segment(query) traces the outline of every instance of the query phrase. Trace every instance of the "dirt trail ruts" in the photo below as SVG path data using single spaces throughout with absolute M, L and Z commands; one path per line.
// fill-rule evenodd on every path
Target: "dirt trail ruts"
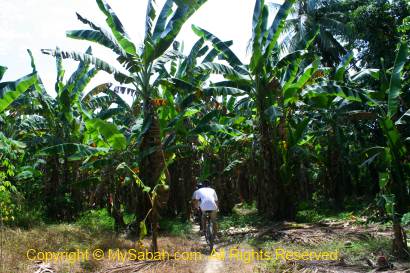
M 203 262 L 202 271 L 198 272 L 209 273 L 227 273 L 234 272 L 249 273 L 253 272 L 253 263 L 246 263 L 240 259 L 237 259 L 229 255 L 231 249 L 235 249 L 239 251 L 250 251 L 253 249 L 248 245 L 243 243 L 239 244 L 223 243 L 216 243 L 214 249 L 213 255 L 209 255 L 209 249 Z M 208 246 L 204 237 L 199 235 L 199 225 L 193 225 L 192 232 L 198 235 L 198 240 L 205 250 Z
M 207 259 L 204 269 L 204 273 L 218 273 L 227 272 L 224 270 L 225 266 L 224 261 L 215 259 Z
M 224 272 L 224 261 L 217 259 L 215 259 L 210 256 L 206 256 L 204 263 L 204 267 L 203 272 L 206 273 L 217 273 Z M 204 236 L 200 236 L 199 233 L 199 225 L 193 225 L 192 230 L 193 234 L 198 234 L 198 239 L 201 245 L 202 245 L 207 248 L 207 244 Z M 215 247 L 217 250 L 217 245 Z

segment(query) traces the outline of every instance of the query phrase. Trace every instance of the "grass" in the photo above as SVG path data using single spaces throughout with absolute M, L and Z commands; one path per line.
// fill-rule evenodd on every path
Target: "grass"
M 72 252 L 89 250 L 89 253 L 96 249 L 102 249 L 106 254 L 109 249 L 113 250 L 118 249 L 125 251 L 129 249 L 138 249 L 138 243 L 117 235 L 113 232 L 104 230 L 110 228 L 111 224 L 104 221 L 93 224 L 100 228 L 84 228 L 79 223 L 47 225 L 39 227 L 35 227 L 28 230 L 16 228 L 7 228 L 3 230 L 3 243 L 2 247 L 3 255 L 3 261 L 0 262 L 0 272 L 24 273 L 37 271 L 33 267 L 35 262 L 27 259 L 27 253 L 29 249 L 34 249 L 38 252 L 42 251 L 61 252 L 67 251 Z M 72 264 L 67 260 L 51 264 L 55 272 L 64 273 L 70 273 L 74 272 L 78 273 L 99 272 L 103 269 L 112 267 L 117 262 L 107 259 L 100 261 L 89 258 L 88 260 L 78 261 Z M 198 242 L 181 237 L 169 236 L 164 234 L 159 237 L 159 248 L 169 252 L 181 251 L 196 251 Z M 169 225 L 169 230 L 175 233 L 179 233 L 178 229 L 183 227 L 181 221 L 164 221 Z M 179 271 L 169 268 L 165 272 L 187 272 L 184 268 Z M 191 262 L 185 262 L 180 266 L 199 266 Z M 148 247 L 150 243 L 150 237 L 143 240 L 144 246 Z M 83 220 L 79 222 L 84 225 L 88 222 Z M 191 272 L 195 272 L 194 268 Z
M 228 215 L 221 216 L 218 220 L 219 230 L 225 230 L 231 228 L 240 228 L 250 226 L 259 226 L 266 223 L 263 217 L 257 213 L 257 211 L 255 203 L 247 204 L 249 203 L 242 203 L 237 205 L 232 209 L 232 214 Z
M 218 222 L 218 223 L 220 230 L 225 230 L 233 227 L 234 228 L 240 228 L 250 226 L 257 226 L 261 224 L 263 220 L 263 217 L 259 215 L 255 214 L 241 215 L 235 214 L 234 214 L 226 216 L 222 216 Z
M 183 220 L 182 218 L 164 218 L 160 220 L 160 228 L 161 232 L 164 232 L 169 234 L 173 236 L 181 236 L 183 237 L 191 232 L 192 228 L 192 226 L 191 222 Z
M 262 249 L 271 251 L 271 252 L 275 253 L 276 249 L 284 249 L 285 251 L 310 252 L 333 252 L 337 251 L 339 254 L 338 256 L 344 260 L 346 264 L 351 264 L 361 266 L 366 258 L 370 259 L 374 261 L 378 255 L 391 253 L 391 240 L 388 238 L 378 238 L 371 240 L 362 240 L 352 241 L 336 240 L 320 243 L 322 244 L 316 244 L 306 245 L 274 241 L 265 241 L 263 245 L 259 245 Z M 269 272 L 275 272 L 279 270 L 284 271 L 289 269 L 290 263 L 296 269 L 300 266 L 306 266 L 306 264 L 326 266 L 326 264 L 329 264 L 333 261 L 316 261 L 306 262 L 298 261 L 291 263 L 278 259 L 274 259 L 264 264 L 265 269 Z
M 285 237 L 273 240 L 271 236 L 255 239 L 248 238 L 247 242 L 256 248 L 275 252 L 275 249 L 282 248 L 288 251 L 293 251 L 302 252 L 307 251 L 311 252 L 338 251 L 340 257 L 348 264 L 356 265 L 358 267 L 365 263 L 366 258 L 375 261 L 378 255 L 390 255 L 392 252 L 391 238 L 387 237 L 361 237 L 343 238 L 345 237 L 332 238 L 326 236 L 322 237 L 309 238 L 311 233 L 307 232 L 304 236 L 302 231 L 302 236 L 307 238 L 305 242 L 292 239 L 292 232 L 289 237 Z M 350 211 L 341 212 L 305 206 L 299 209 L 296 217 L 297 223 L 294 229 L 303 230 L 296 227 L 298 225 L 309 223 L 315 224 L 321 222 L 343 222 L 361 226 L 362 231 L 368 225 L 365 218 L 361 217 L 362 211 L 352 207 Z M 234 208 L 232 215 L 222 217 L 220 224 L 221 229 L 227 229 L 231 227 L 258 226 L 262 224 L 268 224 L 262 217 L 258 215 L 256 209 L 253 204 L 245 204 Z M 306 262 L 288 262 L 280 260 L 272 260 L 265 263 L 261 263 L 262 268 L 262 272 L 278 272 L 287 271 L 302 272 L 306 267 Z M 390 223 L 376 223 L 380 231 L 389 229 Z M 322 262 L 313 261 L 307 263 L 312 265 L 321 264 L 330 264 L 330 261 Z M 295 266 L 291 270 L 289 266 Z
M 114 230 L 114 219 L 111 217 L 106 209 L 102 209 L 98 210 L 90 210 L 81 214 L 81 215 L 77 220 L 75 224 L 84 229 L 87 229 L 93 232 L 112 231 Z
M 331 210 L 327 210 L 314 208 L 312 209 L 304 209 L 297 212 L 295 220 L 300 223 L 317 223 L 325 221 L 353 221 L 357 224 L 365 225 L 368 221 L 364 218 L 360 216 L 363 214 L 359 211 L 353 210 L 352 211 L 336 212 Z
M 298 209 L 295 220 L 300 223 L 317 223 L 325 221 L 344 221 L 355 222 L 355 224 L 364 225 L 370 223 L 382 224 L 379 216 L 377 215 L 378 211 L 377 207 L 374 206 L 374 200 L 360 199 L 346 199 L 344 202 L 344 209 L 341 213 L 331 201 L 322 199 L 316 196 L 317 201 L 311 202 L 302 202 L 298 204 Z M 387 219 L 381 220 L 384 224 Z
M 3 255 L 4 265 L 7 270 L 4 272 L 15 272 L 13 273 L 31 272 L 28 267 L 34 264 L 27 259 L 27 250 L 32 249 L 39 251 L 71 251 L 102 248 L 100 249 L 117 248 L 123 249 L 133 247 L 133 242 L 118 237 L 111 233 L 105 232 L 93 232 L 88 229 L 85 229 L 76 224 L 59 224 L 37 227 L 28 230 L 24 230 L 16 228 L 12 229 L 5 229 L 3 232 Z M 75 265 L 78 267 L 75 272 L 87 272 L 86 268 L 93 267 L 93 270 L 98 267 L 98 263 L 91 261 Z M 68 272 L 69 264 L 65 263 L 56 265 L 58 272 Z M 84 270 L 80 269 L 85 266 Z
M 114 232 L 114 219 L 111 217 L 106 209 L 101 209 L 99 210 L 91 210 L 84 213 L 78 218 L 75 224 L 83 229 L 88 230 L 95 233 L 104 232 Z M 162 218 L 160 221 L 160 231 L 175 236 L 182 236 L 190 232 L 192 227 L 190 222 L 184 220 L 180 217 L 176 218 Z M 134 220 L 134 215 L 130 214 L 124 213 L 124 222 L 127 224 Z
M 83 213 L 80 216 L 76 221 L 75 224 L 84 229 L 88 230 L 92 232 L 114 232 L 114 219 L 110 215 L 106 208 L 103 209 L 95 210 L 90 210 Z M 134 214 L 127 213 L 123 213 L 123 216 L 125 224 L 131 223 L 134 219 Z
M 218 222 L 221 230 L 227 229 L 233 227 L 259 226 L 268 224 L 268 221 L 262 216 L 258 214 L 255 203 L 242 203 L 237 205 L 233 209 L 232 214 L 223 216 L 221 216 Z M 314 208 L 309 208 L 306 206 L 297 212 L 296 217 L 296 221 L 299 223 L 318 223 L 324 221 L 349 221 L 353 220 L 359 224 L 365 224 L 359 216 L 358 218 L 359 213 L 355 210 L 346 212 L 337 213 L 331 210 L 327 210 Z
M 36 221 L 27 225 L 23 224 L 22 227 L 11 226 L 3 231 L 3 254 L 4 266 L 7 270 L 4 272 L 13 272 L 17 273 L 30 271 L 29 267 L 34 264 L 26 258 L 28 249 L 34 249 L 38 251 L 83 251 L 87 249 L 127 249 L 136 247 L 134 242 L 116 235 L 114 231 L 114 220 L 105 209 L 87 211 L 81 214 L 79 218 L 73 223 L 45 224 L 40 221 Z M 56 265 L 58 272 L 94 272 L 100 267 L 100 263 L 92 259 L 78 263 L 74 266 L 67 263 L 60 263 Z M 127 224 L 133 219 L 133 215 L 125 214 L 124 219 Z M 21 219 L 30 219 L 30 217 L 23 215 Z M 36 215 L 31 217 L 38 217 Z

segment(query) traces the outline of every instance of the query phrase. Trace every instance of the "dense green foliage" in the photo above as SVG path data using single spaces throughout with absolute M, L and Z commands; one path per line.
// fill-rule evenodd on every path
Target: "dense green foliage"
M 189 217 L 191 195 L 198 180 L 209 179 L 218 193 L 223 213 L 230 212 L 236 203 L 256 201 L 259 213 L 275 220 L 300 218 L 315 221 L 317 217 L 309 209 L 323 205 L 334 211 L 343 211 L 346 200 L 359 197 L 372 204 L 380 220 L 392 220 L 396 235 L 402 233 L 400 223 L 407 223 L 410 209 L 410 168 L 409 145 L 410 96 L 409 27 L 410 5 L 408 1 L 296 1 L 288 0 L 278 7 L 256 0 L 253 16 L 249 63 L 243 62 L 230 48 L 233 42 L 216 36 L 199 26 L 191 26 L 198 40 L 189 51 L 185 51 L 182 44 L 175 40 L 183 25 L 207 0 L 179 1 L 167 0 L 159 10 L 154 1 L 148 1 L 144 42 L 137 46 L 131 41 L 119 19 L 105 0 L 96 1 L 106 19 L 107 27 L 99 26 L 78 14 L 78 18 L 89 29 L 68 31 L 67 36 L 111 49 L 117 57 L 117 63 L 110 64 L 92 55 L 91 46 L 85 53 L 45 49 L 43 53 L 54 56 L 56 61 L 55 97 L 50 96 L 39 77 L 31 53 L 33 73 L 12 82 L 0 82 L 0 217 L 2 221 L 29 226 L 35 216 L 47 221 L 65 221 L 77 218 L 80 225 L 119 230 L 127 228 L 143 237 L 151 229 L 156 235 L 160 215 Z M 114 75 L 116 83 L 105 83 L 91 88 L 88 83 L 100 71 Z M 63 66 L 64 59 L 74 59 L 80 64 L 71 76 L 66 75 Z M 405 255 L 403 238 L 395 237 L 397 255 Z M 224 223 L 241 224 L 242 219 L 226 218 Z M 131 95 L 132 102 L 125 101 L 123 94 Z M 248 220 L 259 221 L 259 216 L 250 215 Z M 172 232 L 179 229 L 162 222 Z M 0 81 L 6 69 L 0 66 Z

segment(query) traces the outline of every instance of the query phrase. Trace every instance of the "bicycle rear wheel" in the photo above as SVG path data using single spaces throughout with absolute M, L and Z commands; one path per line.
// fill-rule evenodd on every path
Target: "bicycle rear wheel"
M 212 252 L 214 245 L 214 239 L 213 224 L 210 218 L 210 216 L 207 220 L 207 233 L 208 237 L 207 241 L 210 248 L 211 253 Z

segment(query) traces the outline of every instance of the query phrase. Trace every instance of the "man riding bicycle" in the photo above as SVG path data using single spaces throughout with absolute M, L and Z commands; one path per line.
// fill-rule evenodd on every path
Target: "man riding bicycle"
M 198 188 L 193 194 L 193 203 L 195 208 L 200 208 L 201 212 L 201 231 L 205 232 L 204 230 L 206 218 L 206 212 L 209 212 L 211 221 L 212 221 L 213 231 L 214 234 L 217 234 L 217 225 L 216 221 L 218 208 L 218 199 L 215 190 L 208 186 L 208 181 L 201 182 L 203 183 L 198 183 L 197 188 Z

